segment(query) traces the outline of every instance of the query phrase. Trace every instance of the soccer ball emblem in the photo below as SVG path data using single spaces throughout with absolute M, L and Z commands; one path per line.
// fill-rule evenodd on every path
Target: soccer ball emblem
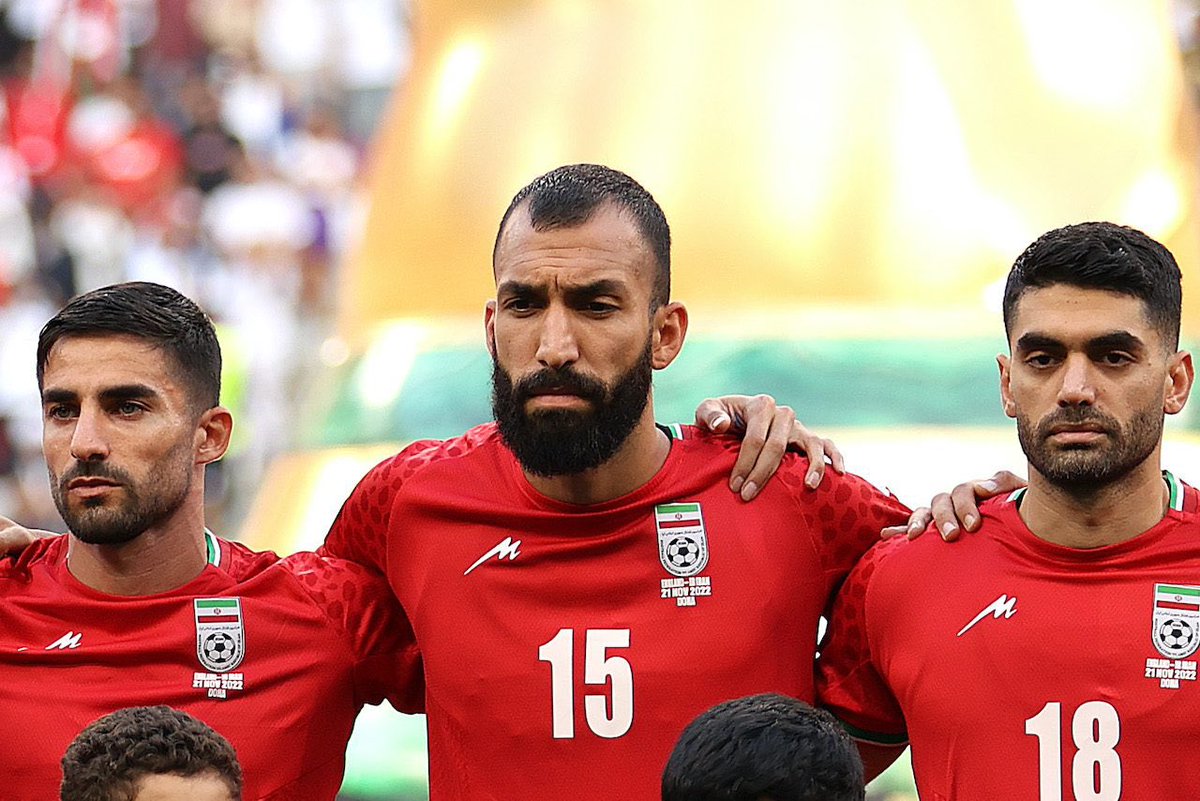
M 1161 641 L 1173 652 L 1189 652 L 1196 636 L 1196 632 L 1192 624 L 1180 618 L 1169 618 L 1161 623 L 1158 631 Z
M 700 557 L 700 549 L 695 540 L 686 536 L 678 536 L 667 545 L 667 559 L 675 568 L 686 569 L 696 564 Z
M 214 666 L 225 666 L 234 660 L 236 652 L 236 644 L 232 636 L 222 632 L 216 632 L 206 638 L 203 644 L 203 651 L 208 663 Z

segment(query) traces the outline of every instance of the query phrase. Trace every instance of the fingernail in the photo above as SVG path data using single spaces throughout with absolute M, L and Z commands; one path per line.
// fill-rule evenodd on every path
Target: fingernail
M 814 489 L 818 487 L 820 480 L 819 476 L 815 473 L 811 473 L 806 477 L 805 484 L 810 489 Z
M 966 514 L 963 519 L 964 525 L 969 528 L 975 525 L 976 519 L 975 515 L 970 514 Z
M 758 486 L 752 481 L 747 481 L 740 492 L 742 499 L 748 501 L 753 499 L 758 492 Z
M 948 537 L 957 531 L 958 526 L 951 522 L 947 522 L 942 526 L 941 531 L 943 538 Z
M 730 486 L 731 490 L 736 493 L 741 490 L 745 480 L 742 476 L 737 476 L 731 479 Z
M 729 416 L 723 413 L 720 413 L 711 417 L 708 423 L 710 430 L 716 430 L 717 428 L 730 422 Z
M 998 487 L 995 481 L 989 479 L 979 482 L 979 487 L 985 491 L 990 492 L 997 492 Z

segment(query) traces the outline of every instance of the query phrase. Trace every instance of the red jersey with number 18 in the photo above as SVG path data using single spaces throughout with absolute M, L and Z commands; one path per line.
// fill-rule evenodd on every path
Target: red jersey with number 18
M 492 424 L 445 443 L 419 443 L 375 468 L 350 496 L 326 542 L 333 553 L 384 568 L 413 625 L 425 669 L 430 758 L 430 785 L 432 801 L 658 799 L 665 760 L 683 727 L 714 702 L 770 690 L 811 700 L 817 623 L 834 590 L 883 527 L 907 519 L 907 509 L 857 477 L 828 474 L 818 491 L 802 486 L 807 462 L 791 454 L 757 499 L 747 504 L 727 488 L 738 443 L 684 429 L 658 474 L 641 489 L 610 502 L 582 507 L 552 501 L 533 490 Z
M 1018 513 L 1019 494 L 983 504 L 981 531 L 948 545 L 935 536 L 881 543 L 855 569 L 835 607 L 819 670 L 819 699 L 863 741 L 911 744 L 913 768 L 921 798 L 931 801 L 1182 799 L 1193 798 L 1200 783 L 1200 697 L 1196 652 L 1200 642 L 1200 522 L 1197 492 L 1164 473 L 1170 488 L 1170 506 L 1161 522 L 1139 536 L 1116 545 L 1084 550 L 1056 546 L 1031 534 Z
M 245 801 L 332 801 L 341 785 L 346 744 L 361 705 L 389 698 L 398 709 L 420 708 L 420 667 L 409 628 L 384 579 L 361 566 L 309 553 L 281 558 L 207 535 L 209 563 L 194 580 L 176 590 L 147 596 L 123 597 L 102 594 L 79 582 L 67 569 L 67 537 L 41 540 L 15 560 L 0 560 L 0 773 L 5 801 L 44 801 L 58 797 L 61 757 L 75 736 L 93 720 L 122 707 L 164 704 L 192 713 L 226 737 L 236 749 L 245 774 Z

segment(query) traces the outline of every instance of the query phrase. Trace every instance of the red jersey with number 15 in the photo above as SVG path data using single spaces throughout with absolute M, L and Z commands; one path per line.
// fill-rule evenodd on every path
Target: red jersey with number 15
M 863 741 L 911 744 L 913 768 L 921 798 L 930 801 L 995 801 L 1000 798 L 1051 801 L 1183 800 L 1196 797 L 1200 781 L 1200 685 L 1197 681 L 1197 649 L 1200 644 L 1200 521 L 1196 491 L 1164 473 L 1170 489 L 1170 506 L 1161 522 L 1139 536 L 1115 545 L 1087 550 L 1060 547 L 1034 536 L 1020 519 L 1017 496 L 984 503 L 982 530 L 950 545 L 931 535 L 879 544 L 854 570 L 834 609 L 817 685 L 821 701 Z
M 818 491 L 802 486 L 807 462 L 792 454 L 754 502 L 744 503 L 727 487 L 738 443 L 685 428 L 656 477 L 635 492 L 607 503 L 580 507 L 551 500 L 533 490 L 491 424 L 444 443 L 418 443 L 376 467 L 354 491 L 331 530 L 326 546 L 336 554 L 384 568 L 414 627 L 427 681 L 431 800 L 436 801 L 657 799 L 665 760 L 684 725 L 715 702 L 771 690 L 811 700 L 817 623 L 835 588 L 883 527 L 907 519 L 907 509 L 857 477 L 828 474 Z

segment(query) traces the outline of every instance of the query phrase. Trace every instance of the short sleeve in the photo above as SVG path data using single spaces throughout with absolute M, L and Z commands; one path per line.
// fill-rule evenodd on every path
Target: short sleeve
M 293 573 L 304 591 L 323 611 L 330 622 L 343 632 L 354 660 L 353 671 L 356 701 L 360 704 L 377 704 L 386 698 L 398 711 L 411 713 L 424 711 L 424 682 L 422 664 L 414 633 L 407 617 L 383 576 L 374 571 L 349 561 L 313 554 L 298 554 L 288 559 Z

